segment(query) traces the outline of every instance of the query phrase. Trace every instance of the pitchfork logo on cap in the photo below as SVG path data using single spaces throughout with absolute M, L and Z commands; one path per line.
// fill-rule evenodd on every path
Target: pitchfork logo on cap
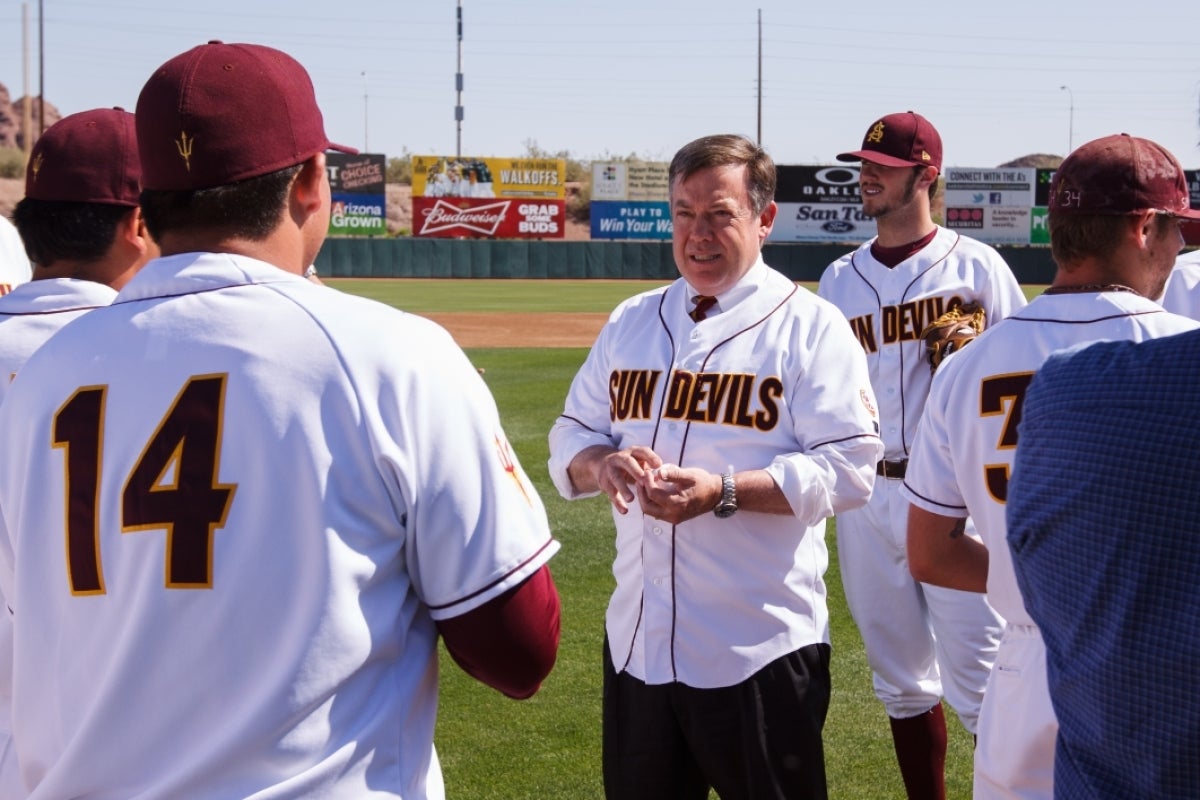
M 38 176 L 43 164 L 43 159 L 44 157 L 42 153 L 38 153 L 34 159 L 30 167 L 34 182 L 36 183 Z
M 180 139 L 175 141 L 177 150 L 184 161 L 185 169 L 190 173 L 190 158 L 193 152 L 194 142 L 194 137 L 189 138 L 187 132 L 182 130 Z
M 879 120 L 872 128 L 869 132 L 866 138 L 866 142 L 877 143 L 882 143 L 884 134 L 884 124 L 882 120 Z

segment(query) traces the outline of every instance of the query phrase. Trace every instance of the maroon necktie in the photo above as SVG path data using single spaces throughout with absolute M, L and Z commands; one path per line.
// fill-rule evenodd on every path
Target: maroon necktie
M 692 298 L 695 308 L 689 312 L 689 315 L 696 323 L 706 318 L 708 310 L 718 303 L 716 297 L 705 295 L 697 295 Z

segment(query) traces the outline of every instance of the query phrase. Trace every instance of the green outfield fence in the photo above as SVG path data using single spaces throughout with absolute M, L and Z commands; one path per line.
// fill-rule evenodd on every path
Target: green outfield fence
M 614 279 L 669 280 L 677 277 L 669 242 L 566 241 L 394 238 L 331 238 L 326 241 L 316 262 L 320 275 L 333 277 L 427 278 Z M 765 261 L 795 281 L 816 281 L 829 263 L 855 247 L 851 244 L 770 244 L 764 246 Z M 997 246 L 1021 284 L 1050 284 L 1055 269 L 1047 246 Z

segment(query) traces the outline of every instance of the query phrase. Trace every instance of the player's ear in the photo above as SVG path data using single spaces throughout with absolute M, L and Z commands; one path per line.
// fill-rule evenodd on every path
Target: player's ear
M 125 222 L 128 226 L 127 236 L 132 244 L 144 255 L 157 250 L 156 244 L 150 235 L 141 208 L 137 207 L 125 218 Z
M 292 184 L 289 197 L 293 215 L 299 220 L 320 212 L 322 205 L 328 201 L 329 194 L 327 187 L 326 159 L 324 153 L 317 153 L 305 161 Z
M 1157 211 L 1147 210 L 1131 216 L 1128 229 L 1139 249 L 1145 249 L 1154 237 Z
M 759 216 L 760 240 L 764 240 L 770 233 L 777 215 L 778 207 L 776 201 L 770 201 Z
M 128 208 L 126 213 L 121 216 L 116 226 L 115 241 L 140 253 L 144 253 L 150 241 L 140 207 Z
M 921 187 L 927 190 L 929 186 L 937 183 L 939 172 L 938 168 L 931 165 L 918 167 L 922 171 L 918 181 Z

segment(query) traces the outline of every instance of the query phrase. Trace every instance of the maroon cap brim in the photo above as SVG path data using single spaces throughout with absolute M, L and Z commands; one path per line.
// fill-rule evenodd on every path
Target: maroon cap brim
M 326 149 L 353 155 L 357 155 L 359 152 L 356 148 L 331 142 L 327 144 Z
M 885 167 L 900 167 L 933 166 L 931 165 L 923 165 L 916 162 L 899 158 L 875 151 L 865 150 L 837 154 L 836 159 L 843 162 L 866 161 Z

